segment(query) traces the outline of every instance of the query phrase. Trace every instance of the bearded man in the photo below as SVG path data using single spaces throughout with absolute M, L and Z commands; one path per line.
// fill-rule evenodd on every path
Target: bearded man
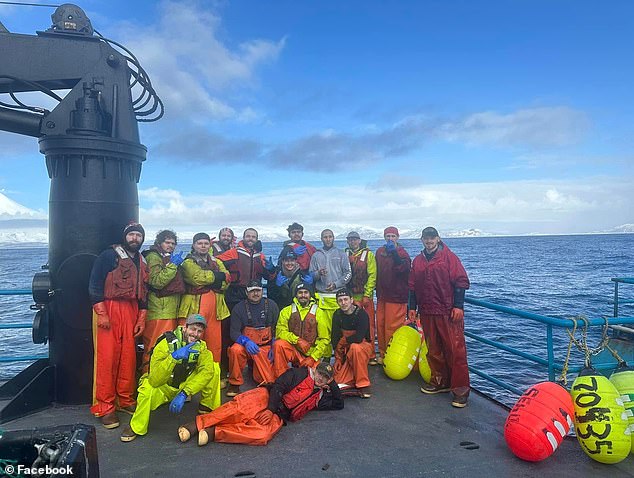
M 136 387 L 135 373 L 136 367 L 136 352 L 135 339 L 143 334 L 147 312 L 147 292 L 148 270 L 145 260 L 139 252 L 146 233 L 140 223 L 130 223 L 123 229 L 123 243 L 113 245 L 101 253 L 94 262 L 89 283 L 89 295 L 93 305 L 94 373 L 93 402 L 90 413 L 100 418 L 104 427 L 110 429 L 118 427 L 120 423 L 115 410 L 133 414 L 136 408 L 134 394 Z

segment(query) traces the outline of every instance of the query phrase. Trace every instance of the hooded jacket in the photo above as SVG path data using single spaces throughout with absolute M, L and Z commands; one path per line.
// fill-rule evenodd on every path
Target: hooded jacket
M 314 279 L 314 284 L 316 292 L 329 293 L 334 293 L 334 291 L 327 291 L 326 288 L 329 283 L 335 283 L 336 290 L 342 288 L 351 280 L 352 274 L 349 260 L 347 254 L 343 251 L 334 246 L 327 250 L 323 248 L 317 250 L 312 256 L 310 266 L 310 272 Z M 328 273 L 322 277 L 319 273 L 320 268 L 325 268 Z

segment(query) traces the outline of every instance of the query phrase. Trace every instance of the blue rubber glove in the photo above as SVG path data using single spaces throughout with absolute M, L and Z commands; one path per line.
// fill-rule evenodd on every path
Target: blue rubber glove
M 177 253 L 172 253 L 170 260 L 170 262 L 177 266 L 181 265 L 184 260 L 183 256 L 184 252 L 185 251 L 181 251 Z
M 254 355 L 260 352 L 259 346 L 254 342 L 250 340 L 249 340 L 245 346 L 245 347 L 247 351 L 250 355 Z
M 396 251 L 396 244 L 392 241 L 387 241 L 385 247 L 387 253 L 392 253 Z
M 309 274 L 305 274 L 307 275 L 302 275 L 301 278 L 303 282 L 303 283 L 308 284 L 308 285 L 313 284 L 314 280 L 312 276 Z
M 199 342 L 193 342 L 186 345 L 172 352 L 172 357 L 176 360 L 187 360 L 190 354 L 195 353 L 200 353 L 196 350 L 191 349 Z
M 187 394 L 183 391 L 180 391 L 174 398 L 171 402 L 169 406 L 169 411 L 176 414 L 181 412 L 182 409 L 187 398 Z
M 276 278 L 275 282 L 278 287 L 280 287 L 287 282 L 288 282 L 288 278 L 281 273 L 278 273 Z
M 236 340 L 236 343 L 245 347 L 247 351 L 250 355 L 254 355 L 258 353 L 259 353 L 260 350 L 257 344 L 244 335 L 240 335 Z
M 275 267 L 272 261 L 272 257 L 270 255 L 269 258 L 265 260 L 265 263 L 264 268 L 268 271 L 273 271 Z
M 296 247 L 293 249 L 295 253 L 299 256 L 304 255 L 307 251 L 307 249 L 305 245 L 301 245 L 297 247 Z

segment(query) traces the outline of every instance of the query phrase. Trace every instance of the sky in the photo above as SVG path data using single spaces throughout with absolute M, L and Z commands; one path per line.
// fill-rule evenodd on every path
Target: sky
M 634 62 L 634 3 L 626 0 L 609 2 L 532 0 L 387 2 L 383 1 L 219 1 L 213 2 L 86 0 L 80 4 L 98 31 L 131 49 L 144 67 L 165 104 L 165 117 L 158 122 L 140 125 L 141 142 L 149 148 L 139 185 L 140 219 L 149 229 L 172 228 L 181 234 L 203 230 L 213 234 L 226 225 L 239 232 L 252 225 L 266 238 L 284 237 L 286 226 L 296 220 L 304 225 L 309 238 L 328 226 L 339 236 L 354 228 L 379 235 L 385 226 L 394 225 L 413 238 L 424 226 L 435 225 L 443 236 L 474 229 L 484 234 L 570 234 L 634 229 L 632 198 L 634 171 Z M 49 181 L 36 139 L 0 132 L 0 220 L 47 217 Z M 49 27 L 52 8 L 0 6 L 0 20 L 10 32 L 30 34 Z

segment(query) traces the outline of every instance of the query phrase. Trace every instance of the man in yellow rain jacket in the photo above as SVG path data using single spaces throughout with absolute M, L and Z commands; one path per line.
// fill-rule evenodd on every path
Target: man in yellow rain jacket
M 298 367 L 306 366 L 314 368 L 330 349 L 330 337 L 328 319 L 325 313 L 311 296 L 309 286 L 304 283 L 299 283 L 295 289 L 295 297 L 292 304 L 281 310 L 277 322 L 275 340 L 273 345 L 274 371 L 277 378 L 288 369 L 289 362 Z
M 146 324 L 143 334 L 144 353 L 143 358 L 143 373 L 147 372 L 150 358 L 150 352 L 156 343 L 157 339 L 162 336 L 165 332 L 172 331 L 176 328 L 181 294 L 185 293 L 185 284 L 179 266 L 183 261 L 183 252 L 175 253 L 177 238 L 176 233 L 170 230 L 162 230 L 157 235 L 153 245 L 143 253 L 149 268 L 148 293 L 148 314 L 146 320 Z
M 128 426 L 121 435 L 121 441 L 126 442 L 132 441 L 139 435 L 147 434 L 151 411 L 170 401 L 169 411 L 173 413 L 180 413 L 184 404 L 188 397 L 201 392 L 199 413 L 207 413 L 221 405 L 219 378 L 220 374 L 219 365 L 215 362 L 212 354 L 201 339 L 206 327 L 206 319 L 199 314 L 192 314 L 186 320 L 185 325 L 165 334 L 158 341 L 152 352 L 149 372 L 141 377 L 139 384 L 136 410 Z
M 370 343 L 374 352 L 375 336 L 375 309 L 373 297 L 377 279 L 377 267 L 375 255 L 367 246 L 367 241 L 361 239 L 360 235 L 355 231 L 351 231 L 347 236 L 348 248 L 346 248 L 351 266 L 352 274 L 352 278 L 348 285 L 352 292 L 354 303 L 365 311 L 368 315 L 369 321 Z M 370 365 L 377 365 L 375 354 L 373 353 L 370 359 Z
M 229 273 L 221 260 L 217 259 L 210 254 L 211 240 L 208 234 L 200 232 L 193 237 L 192 250 L 180 266 L 184 279 L 186 291 L 182 296 L 179 307 L 179 318 L 187 317 L 192 314 L 200 314 L 206 319 L 207 325 L 204 335 L 204 339 L 213 355 L 215 361 L 221 363 L 222 338 L 221 333 L 221 321 L 229 317 L 230 313 L 224 300 L 224 295 L 218 292 L 226 290 L 230 281 Z M 223 370 L 223 378 L 227 372 Z

